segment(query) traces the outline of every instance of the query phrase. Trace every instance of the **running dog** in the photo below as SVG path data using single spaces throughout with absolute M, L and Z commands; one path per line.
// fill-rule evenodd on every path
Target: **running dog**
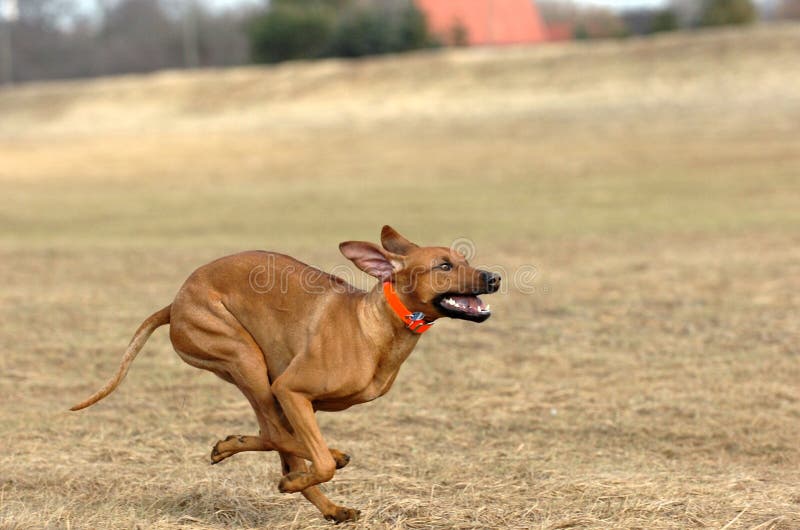
M 215 464 L 241 451 L 278 451 L 284 473 L 278 485 L 280 492 L 300 492 L 321 511 L 325 518 L 339 523 L 358 519 L 359 511 L 334 504 L 315 485 L 331 480 L 336 470 L 345 466 L 351 457 L 326 445 L 315 418 L 315 411 L 339 411 L 380 397 L 390 390 L 401 366 L 424 333 L 442 316 L 482 323 L 492 315 L 489 307 L 477 296 L 498 291 L 501 279 L 497 274 L 471 267 L 463 255 L 447 247 L 419 247 L 386 225 L 381 232 L 382 247 L 368 242 L 350 241 L 339 244 L 340 252 L 360 269 L 380 281 L 369 291 L 361 291 L 341 279 L 282 254 L 253 250 L 218 259 L 197 269 L 183 284 L 172 303 L 147 318 L 133 336 L 116 375 L 93 395 L 70 410 L 80 410 L 109 395 L 121 382 L 138 352 L 155 329 L 169 323 L 171 341 L 178 355 L 188 364 L 210 371 L 239 388 L 252 405 L 260 427 L 258 436 L 233 435 L 216 443 L 210 456 Z

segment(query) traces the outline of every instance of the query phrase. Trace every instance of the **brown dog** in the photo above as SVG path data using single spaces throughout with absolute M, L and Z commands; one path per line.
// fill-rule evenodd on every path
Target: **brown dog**
M 500 276 L 471 267 L 463 256 L 445 247 L 418 247 L 386 225 L 381 232 L 382 248 L 369 242 L 341 242 L 339 250 L 362 270 L 382 281 L 366 293 L 340 279 L 281 254 L 258 251 L 246 252 L 218 259 L 196 270 L 181 287 L 172 304 L 151 315 L 139 327 L 125 353 L 117 374 L 100 390 L 71 410 L 86 408 L 111 393 L 124 378 L 132 361 L 156 327 L 170 323 L 170 339 L 178 355 L 189 364 L 212 372 L 241 389 L 254 409 L 261 430 L 258 436 L 230 436 L 214 445 L 211 457 L 214 464 L 241 451 L 279 451 L 284 475 L 277 486 L 281 492 L 300 492 L 328 518 L 339 522 L 357 519 L 359 511 L 334 505 L 315 485 L 331 480 L 336 469 L 346 465 L 351 457 L 326 445 L 315 418 L 315 410 L 336 411 L 380 397 L 390 389 L 401 366 L 425 330 L 440 316 L 482 322 L 492 314 L 477 295 L 499 290 Z

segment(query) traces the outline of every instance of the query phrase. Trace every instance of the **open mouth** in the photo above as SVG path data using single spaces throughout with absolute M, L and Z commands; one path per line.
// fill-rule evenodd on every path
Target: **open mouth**
M 439 297 L 435 300 L 435 304 L 444 315 L 448 317 L 468 320 L 476 322 L 483 322 L 491 316 L 490 306 L 486 304 L 476 295 L 468 295 L 452 293 L 447 293 Z

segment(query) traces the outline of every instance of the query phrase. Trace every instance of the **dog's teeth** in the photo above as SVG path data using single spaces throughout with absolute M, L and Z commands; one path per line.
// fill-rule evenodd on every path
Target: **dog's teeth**
M 484 308 L 483 310 L 486 312 L 488 312 L 492 309 L 491 308 L 490 304 L 487 304 Z

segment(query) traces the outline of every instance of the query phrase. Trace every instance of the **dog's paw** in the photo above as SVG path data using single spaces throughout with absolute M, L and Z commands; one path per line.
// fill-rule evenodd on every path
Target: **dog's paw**
M 360 515 L 360 511 L 355 509 L 337 506 L 334 512 L 324 515 L 325 519 L 333 521 L 337 524 L 350 521 L 356 522 Z
M 210 457 L 211 459 L 211 464 L 214 465 L 220 462 L 229 456 L 231 456 L 227 453 L 220 452 L 219 445 L 224 441 L 220 440 L 213 446 Z
M 330 453 L 335 461 L 336 465 L 336 469 L 340 469 L 345 467 L 351 460 L 351 456 L 336 449 L 330 449 Z
M 236 453 L 232 451 L 230 446 L 237 443 L 240 444 L 244 443 L 245 436 L 239 435 L 231 435 L 222 440 L 220 440 L 213 446 L 211 454 L 211 464 L 214 465 Z

